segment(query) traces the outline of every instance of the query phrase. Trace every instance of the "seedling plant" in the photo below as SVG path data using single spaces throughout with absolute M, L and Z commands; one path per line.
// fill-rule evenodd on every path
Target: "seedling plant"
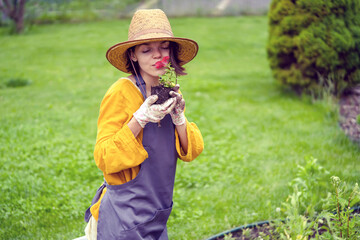
M 360 239 L 360 219 L 359 214 L 354 214 L 352 207 L 360 202 L 360 191 L 357 183 L 349 192 L 349 185 L 341 181 L 339 177 L 335 176 L 330 177 L 333 188 L 333 192 L 329 192 L 325 198 L 319 199 L 314 192 L 321 193 L 321 186 L 324 182 L 322 181 L 321 174 L 328 175 L 328 172 L 318 165 L 316 159 L 312 158 L 305 167 L 299 166 L 299 171 L 297 177 L 289 184 L 293 189 L 293 193 L 291 193 L 283 204 L 283 211 L 285 214 L 285 221 L 280 221 L 275 223 L 276 231 L 280 234 L 279 238 L 288 240 L 322 239 L 351 240 Z M 318 215 L 317 211 L 320 206 L 324 209 Z M 319 204 L 314 204 L 316 202 Z
M 172 96 L 169 95 L 170 91 L 176 91 L 175 87 L 177 83 L 177 75 L 174 68 L 171 65 L 168 55 L 161 60 L 155 63 L 155 67 L 158 69 L 165 68 L 165 70 L 164 74 L 160 75 L 159 74 L 159 79 L 160 85 L 151 88 L 151 94 L 154 95 L 158 95 L 158 100 L 154 103 L 156 104 L 160 104 L 164 102 Z

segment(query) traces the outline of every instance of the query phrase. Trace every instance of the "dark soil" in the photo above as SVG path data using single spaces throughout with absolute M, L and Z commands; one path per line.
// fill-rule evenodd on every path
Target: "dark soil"
M 270 224 L 263 224 L 265 225 L 250 227 L 251 228 L 246 228 L 233 232 L 229 234 L 228 235 L 232 237 L 231 240 L 249 240 L 256 239 L 259 237 L 270 236 L 272 240 L 277 238 L 273 237 L 273 235 L 274 227 L 269 225 Z M 214 239 L 215 240 L 224 240 L 225 238 L 225 236 L 224 236 Z
M 172 88 L 168 88 L 161 85 L 153 87 L 151 87 L 151 95 L 158 95 L 158 100 L 153 104 L 161 104 L 163 103 L 171 97 L 169 94 L 173 89 Z
M 253 227 L 247 227 L 232 231 L 230 231 L 227 235 L 232 237 L 231 240 L 251 240 L 259 238 L 257 237 L 262 237 L 269 236 L 269 239 L 279 239 L 279 234 L 275 232 L 275 226 L 267 223 L 262 224 L 257 225 L 255 224 L 251 226 Z M 355 208 L 355 210 L 351 213 L 354 214 L 360 214 L 360 208 Z M 213 240 L 224 240 L 226 236 L 220 236 L 220 237 L 212 239 Z M 321 234 L 325 232 L 327 230 L 322 229 L 318 232 Z M 309 239 L 311 239 L 315 238 L 315 234 L 316 232 L 314 229 L 314 235 Z M 356 216 L 359 217 L 359 215 Z
M 341 98 L 339 103 L 340 105 L 340 119 L 339 124 L 340 126 L 348 137 L 352 140 L 360 143 L 360 126 L 357 122 L 357 117 L 360 113 L 360 85 L 354 88 L 350 91 L 346 92 Z

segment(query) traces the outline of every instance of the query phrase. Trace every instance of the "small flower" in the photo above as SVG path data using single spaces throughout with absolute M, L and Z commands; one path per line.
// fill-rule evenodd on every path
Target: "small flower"
M 159 61 L 155 63 L 155 67 L 158 69 L 163 68 L 165 65 L 161 62 L 163 61 Z
M 332 182 L 332 183 L 336 188 L 340 183 L 340 178 L 336 176 L 332 176 L 331 178 Z
M 282 209 L 278 207 L 277 209 L 276 207 L 276 212 L 280 212 L 281 210 Z
M 165 56 L 162 60 L 165 64 L 167 64 L 169 60 L 169 56 Z
M 169 60 L 169 56 L 164 56 L 162 60 L 158 61 L 155 63 L 155 67 L 158 69 L 160 69 L 164 67 L 168 64 Z

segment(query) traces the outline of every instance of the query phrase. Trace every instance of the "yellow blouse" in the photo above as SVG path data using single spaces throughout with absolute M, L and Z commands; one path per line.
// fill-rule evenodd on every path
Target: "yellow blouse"
M 95 162 L 99 169 L 103 172 L 105 180 L 111 185 L 119 185 L 129 181 L 135 178 L 140 170 L 139 165 L 149 156 L 142 144 L 143 131 L 135 138 L 127 124 L 131 120 L 133 113 L 139 109 L 144 100 L 143 96 L 137 86 L 129 79 L 125 78 L 121 78 L 111 86 L 105 95 L 101 103 L 98 121 L 98 127 L 97 138 L 94 153 Z M 176 142 L 176 149 L 181 160 L 189 162 L 193 160 L 202 152 L 204 145 L 202 136 L 198 128 L 195 123 L 191 123 L 186 120 L 187 126 L 188 150 L 186 154 L 182 150 L 177 132 L 175 130 Z M 98 202 L 93 205 L 90 210 L 95 219 L 98 220 L 99 209 L 101 200 L 107 188 L 105 188 Z

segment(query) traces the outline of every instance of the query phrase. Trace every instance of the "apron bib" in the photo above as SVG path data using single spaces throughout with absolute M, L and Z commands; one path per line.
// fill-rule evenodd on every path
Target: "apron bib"
M 161 121 L 161 127 L 156 123 L 148 123 L 143 130 L 143 145 L 149 156 L 140 166 L 140 170 L 137 176 L 132 180 L 126 183 L 119 185 L 110 185 L 104 182 L 103 186 L 99 188 L 92 202 L 93 205 L 99 198 L 104 187 L 106 186 L 107 190 L 101 201 L 99 212 L 97 240 L 109 240 L 113 239 L 122 240 L 144 240 L 168 240 L 166 224 L 172 209 L 172 199 L 176 168 L 177 154 L 175 146 L 175 128 L 168 113 Z M 91 214 L 88 208 L 85 218 L 86 221 L 90 218 Z M 146 95 L 142 87 L 138 85 L 145 99 Z M 141 85 L 146 85 L 140 76 Z

